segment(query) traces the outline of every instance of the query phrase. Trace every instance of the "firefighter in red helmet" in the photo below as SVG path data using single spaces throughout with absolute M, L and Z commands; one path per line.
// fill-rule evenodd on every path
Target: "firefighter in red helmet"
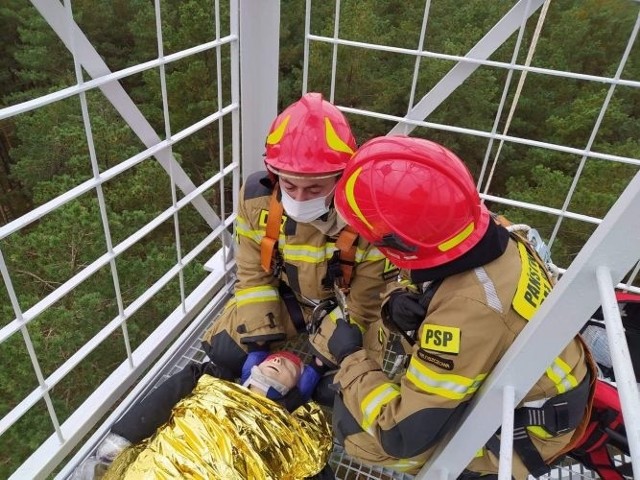
M 407 278 L 387 290 L 382 315 L 387 325 L 405 336 L 411 345 L 410 360 L 399 383 L 390 380 L 362 348 L 360 331 L 341 319 L 327 345 L 341 366 L 334 379 L 340 390 L 334 404 L 334 433 L 349 453 L 364 461 L 416 473 L 466 409 L 473 396 L 551 289 L 552 281 L 538 255 L 525 239 L 511 233 L 494 218 L 480 200 L 471 174 L 456 155 L 437 143 L 401 135 L 376 138 L 364 144 L 351 160 L 337 186 L 334 203 L 342 217 L 406 273 Z M 590 399 L 591 381 L 595 379 L 589 354 L 578 336 L 556 358 L 516 410 L 514 446 L 513 474 L 516 479 L 542 475 L 565 448 L 578 438 Z M 467 467 L 462 478 L 489 478 L 497 472 L 499 440 L 494 436 Z
M 332 207 L 336 183 L 356 148 L 356 143 L 347 120 L 340 110 L 317 93 L 307 93 L 280 113 L 273 122 L 266 138 L 265 171 L 250 175 L 241 189 L 235 232 L 238 244 L 236 249 L 237 277 L 234 297 L 204 337 L 208 355 L 214 363 L 228 365 L 235 374 L 239 372 L 250 350 L 275 348 L 302 333 L 309 333 L 312 349 L 320 361 L 313 365 L 325 370 L 337 365 L 325 345 L 345 307 L 334 301 L 338 292 L 346 302 L 350 316 L 365 335 L 365 347 L 381 363 L 386 339 L 380 317 L 381 294 L 393 276 L 392 268 L 381 252 L 347 226 Z

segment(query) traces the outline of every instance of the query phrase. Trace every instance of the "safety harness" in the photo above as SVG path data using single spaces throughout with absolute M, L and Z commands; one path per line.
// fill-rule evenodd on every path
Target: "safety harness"
M 541 427 L 551 435 L 556 436 L 578 428 L 583 421 L 590 398 L 591 375 L 588 371 L 586 376 L 577 387 L 549 399 L 540 407 L 518 407 L 514 413 L 514 423 L 513 448 L 533 477 L 540 477 L 550 471 L 550 466 L 544 460 L 534 445 L 528 430 L 529 427 Z M 489 439 L 486 445 L 487 449 L 499 458 L 500 443 L 499 430 Z M 574 448 L 576 441 L 567 447 L 570 451 Z
M 347 225 L 339 234 L 335 244 L 338 249 L 327 263 L 327 274 L 322 281 L 323 287 L 328 290 L 337 289 L 341 295 L 346 296 L 349 292 L 356 256 L 358 234 L 352 227 Z M 265 272 L 272 272 L 274 276 L 279 278 L 284 267 L 284 259 L 279 250 L 278 246 L 283 214 L 283 207 L 278 197 L 279 191 L 278 184 L 276 181 L 271 194 L 265 232 L 260 244 L 261 254 L 261 265 Z M 281 297 L 286 306 L 288 312 L 297 331 L 302 333 L 308 330 L 302 310 L 294 291 L 284 281 L 280 281 L 278 288 Z
M 593 396 L 593 380 L 596 376 L 595 369 L 591 369 L 578 386 L 570 390 L 550 398 L 539 407 L 522 406 L 516 409 L 514 413 L 514 425 L 513 448 L 532 475 L 538 477 L 550 471 L 549 465 L 545 462 L 536 448 L 530 436 L 529 427 L 542 427 L 545 431 L 554 436 L 576 429 L 582 430 L 586 424 L 585 413 L 590 407 Z M 521 244 L 542 268 L 550 283 L 555 283 L 552 275 L 547 271 L 548 259 L 543 260 L 539 252 L 539 247 L 546 248 L 546 245 L 533 245 L 527 236 L 522 234 L 523 228 L 510 228 L 513 224 L 501 216 L 493 216 L 494 221 L 508 230 L 512 239 Z M 443 280 L 438 280 L 430 283 L 420 297 L 419 302 L 426 310 Z M 499 458 L 500 442 L 500 428 L 486 443 L 486 448 Z M 566 450 L 574 448 L 578 440 L 573 440 Z
M 269 210 L 266 222 L 266 229 L 260 245 L 261 251 L 261 265 L 265 272 L 273 271 L 273 275 L 278 277 L 284 265 L 284 261 L 278 249 L 278 244 L 283 212 L 283 207 L 278 198 L 278 183 L 276 182 L 274 186 L 269 205 Z
M 585 414 L 590 412 L 593 404 L 594 388 L 597 371 L 588 354 L 588 371 L 581 383 L 574 388 L 549 399 L 540 407 L 523 406 L 515 410 L 513 445 L 515 451 L 532 475 L 538 477 L 550 472 L 550 464 L 558 457 L 574 448 L 580 439 L 588 418 Z M 555 285 L 556 278 L 548 249 L 536 231 L 525 225 L 515 225 L 502 216 L 493 216 L 494 220 L 508 230 L 512 238 L 526 249 L 535 262 L 539 264 L 550 285 Z M 570 442 L 557 457 L 546 463 L 533 444 L 528 427 L 541 427 L 551 435 L 556 436 L 572 430 L 576 430 Z M 487 442 L 487 449 L 497 456 L 499 455 L 499 430 Z M 583 347 L 586 351 L 587 347 L 583 342 Z

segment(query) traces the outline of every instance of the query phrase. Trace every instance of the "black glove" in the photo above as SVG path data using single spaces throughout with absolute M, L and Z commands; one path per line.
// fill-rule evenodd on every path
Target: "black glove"
M 313 400 L 323 406 L 333 408 L 335 397 L 339 389 L 339 385 L 334 384 L 335 373 L 325 375 L 321 378 L 312 395 Z
M 235 381 L 236 379 L 232 371 L 223 365 L 216 365 L 211 362 L 207 362 L 204 369 L 204 373 L 206 373 L 214 377 L 225 380 L 230 381 Z
M 270 350 L 270 342 L 264 342 L 260 343 L 254 342 L 249 342 L 245 344 L 249 353 L 256 352 L 269 352 Z
M 336 328 L 328 341 L 328 348 L 331 353 L 339 363 L 347 356 L 363 348 L 363 339 L 361 331 L 357 325 L 347 323 L 344 319 L 339 318 L 336 323 Z
M 391 293 L 390 297 L 383 309 L 383 317 L 385 317 L 385 323 L 390 328 L 395 327 L 405 332 L 410 331 L 417 330 L 424 320 L 426 316 L 426 308 L 419 303 L 420 295 L 406 291 L 399 290 Z

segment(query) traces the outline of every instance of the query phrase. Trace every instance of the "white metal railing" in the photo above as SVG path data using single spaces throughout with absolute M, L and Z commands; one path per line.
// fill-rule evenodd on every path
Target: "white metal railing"
M 20 334 L 31 359 L 38 386 L 0 419 L 0 436 L 41 401 L 45 400 L 54 432 L 14 474 L 12 478 L 42 478 L 54 469 L 82 438 L 190 322 L 199 315 L 216 292 L 230 289 L 222 283 L 233 266 L 226 259 L 233 254 L 229 247 L 219 250 L 216 261 L 221 266 L 194 289 L 187 291 L 183 277 L 184 269 L 215 242 L 232 247 L 230 232 L 236 214 L 225 212 L 225 191 L 222 183 L 228 178 L 234 190 L 234 211 L 239 183 L 239 80 L 237 2 L 230 3 L 230 34 L 221 37 L 219 0 L 214 2 L 213 9 L 215 40 L 168 55 L 163 53 L 160 1 L 154 3 L 158 55 L 157 59 L 112 73 L 75 21 L 70 0 L 63 3 L 33 0 L 34 6 L 72 54 L 77 84 L 0 110 L 0 119 L 8 119 L 71 97 L 79 98 L 92 172 L 91 178 L 0 228 L 0 240 L 21 232 L 35 222 L 88 193 L 96 192 L 107 251 L 26 310 L 21 308 L 7 264 L 0 250 L 0 270 L 16 318 L 0 329 L 0 344 Z M 100 330 L 50 374 L 44 375 L 27 327 L 31 322 L 105 267 L 111 272 L 118 315 Z M 171 206 L 123 240 L 114 245 L 111 235 L 102 186 L 143 162 L 154 161 L 154 156 L 169 176 Z M 178 132 L 171 132 L 166 80 L 165 65 L 211 50 L 216 54 L 217 110 Z M 120 289 L 116 259 L 168 220 L 173 222 L 176 263 L 142 294 L 125 306 Z M 117 329 L 121 329 L 126 357 L 121 364 L 68 419 L 61 423 L 50 396 L 50 391 Z M 91 114 L 85 96 L 86 92 L 100 90 L 147 148 L 102 173 L 98 166 L 93 139 Z M 220 140 L 217 174 L 196 186 L 172 155 L 173 146 L 202 129 L 216 123 Z M 141 345 L 132 352 L 126 323 L 163 288 L 176 279 L 178 280 L 180 301 L 174 310 Z M 154 69 L 159 73 L 165 130 L 163 138 L 158 135 L 119 82 L 129 76 Z M 189 251 L 183 251 L 178 213 L 187 206 L 194 206 L 211 230 Z M 231 53 L 230 72 L 224 72 L 224 80 L 231 83 L 231 101 L 225 105 L 223 101 L 223 78 L 221 49 L 228 45 Z M 232 153 L 226 155 L 222 147 L 224 118 L 231 118 Z M 216 212 L 202 194 L 219 187 L 220 209 Z M 93 78 L 84 82 L 83 70 Z M 178 199 L 177 188 L 184 194 Z
M 12 479 L 43 478 L 59 464 L 147 368 L 152 368 L 144 381 L 135 386 L 130 398 L 141 395 L 165 362 L 174 361 L 180 346 L 224 299 L 229 292 L 232 248 L 228 231 L 235 217 L 240 177 L 262 168 L 264 136 L 277 111 L 279 21 L 281 13 L 280 0 L 229 0 L 229 34 L 221 34 L 220 0 L 213 1 L 215 40 L 168 55 L 163 53 L 160 0 L 154 1 L 158 57 L 112 73 L 73 19 L 72 2 L 31 1 L 73 55 L 77 84 L 0 110 L 0 120 L 24 114 L 66 98 L 79 97 L 94 176 L 0 229 L 0 242 L 87 193 L 95 191 L 100 200 L 102 186 L 143 162 L 158 160 L 170 178 L 171 206 L 125 239 L 113 244 L 102 199 L 100 205 L 107 252 L 23 312 L 1 249 L 0 269 L 16 318 L 0 329 L 0 344 L 21 334 L 32 361 L 38 386 L 0 421 L 0 435 L 44 398 L 55 433 L 14 473 Z M 348 0 L 336 0 L 330 36 L 312 30 L 312 14 L 319 1 L 306 0 L 304 47 L 301 91 L 313 89 L 309 59 L 314 46 L 331 46 L 330 61 L 326 66 L 330 82 L 326 96 L 351 118 L 364 117 L 379 119 L 395 125 L 387 133 L 409 133 L 417 129 L 471 136 L 488 141 L 477 185 L 485 202 L 549 214 L 557 219 L 551 240 L 556 239 L 564 218 L 598 226 L 594 234 L 568 269 L 533 321 L 529 323 L 488 381 L 459 429 L 417 477 L 452 480 L 500 423 L 508 425 L 513 415 L 513 407 L 598 305 L 602 303 L 618 381 L 636 470 L 640 464 L 640 407 L 628 355 L 621 330 L 619 313 L 612 299 L 613 285 L 640 293 L 632 284 L 638 275 L 640 177 L 636 177 L 604 219 L 568 210 L 585 161 L 595 159 L 640 167 L 640 158 L 592 150 L 593 144 L 614 91 L 620 87 L 640 90 L 640 79 L 623 78 L 622 72 L 637 41 L 640 14 L 612 78 L 517 63 L 526 26 L 544 8 L 553 8 L 548 0 L 519 0 L 464 56 L 425 50 L 430 28 L 432 1 L 425 0 L 423 16 L 417 27 L 418 44 L 415 49 L 381 44 L 375 37 L 365 41 L 349 39 L 341 30 L 341 13 Z M 585 147 L 579 148 L 514 135 L 498 129 L 506 110 L 511 79 L 515 73 L 543 75 L 610 86 Z M 44 376 L 26 326 L 104 267 L 111 270 L 119 314 L 50 375 Z M 488 194 L 494 165 L 499 168 L 497 154 L 490 167 L 492 147 L 496 142 L 567 154 L 579 158 L 579 165 L 561 208 Z M 405 117 L 373 110 L 366 105 L 340 105 L 338 95 L 340 50 L 377 51 L 415 58 Z M 172 132 L 164 66 L 206 51 L 215 51 L 218 109 L 178 132 Z M 127 355 L 123 362 L 69 418 L 60 424 L 48 392 L 116 329 L 122 328 Z M 167 220 L 173 221 L 177 262 L 153 285 L 125 308 L 119 291 L 116 259 Z M 487 68 L 508 72 L 490 129 L 483 130 L 429 121 L 429 116 L 477 70 Z M 128 346 L 127 321 L 216 240 L 224 246 L 212 260 L 214 271 L 190 293 L 181 281 L 181 303 L 135 351 Z M 92 145 L 91 114 L 83 97 L 88 91 L 101 91 L 140 139 L 145 149 L 103 172 L 98 169 Z M 225 164 L 223 147 L 220 143 L 218 172 L 197 187 L 173 156 L 173 146 L 204 128 L 217 124 L 219 138 L 223 138 L 223 119 L 231 117 L 231 161 Z M 119 82 L 124 78 L 154 69 L 160 75 L 164 125 L 164 135 L 157 134 Z M 182 252 L 178 211 L 190 205 L 194 206 L 212 230 L 190 252 Z M 419 75 L 424 59 L 445 60 L 456 64 L 428 92 L 419 92 Z M 216 212 L 202 195 L 230 178 L 233 192 L 233 212 L 225 212 L 224 188 L 220 188 L 220 208 Z M 223 105 L 222 47 L 229 47 L 231 101 Z M 493 53 L 515 34 L 517 38 L 510 62 L 491 60 Z M 501 449 L 501 478 L 510 478 L 511 446 L 506 434 Z M 87 442 L 59 474 L 62 479 L 94 444 Z M 117 407 L 91 439 L 98 439 L 123 410 Z M 150 366 L 168 348 L 159 365 Z M 92 79 L 84 80 L 80 69 L 84 69 Z

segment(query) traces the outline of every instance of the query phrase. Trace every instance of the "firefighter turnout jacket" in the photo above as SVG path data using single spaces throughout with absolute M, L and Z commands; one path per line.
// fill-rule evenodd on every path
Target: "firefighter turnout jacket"
M 237 274 L 234 297 L 229 301 L 221 315 L 204 336 L 205 346 L 213 362 L 224 364 L 236 372 L 243 362 L 248 348 L 252 345 L 272 342 L 279 343 L 311 330 L 310 323 L 314 307 L 320 302 L 334 297 L 334 276 L 340 275 L 339 254 L 336 241 L 341 230 L 346 226 L 338 217 L 333 208 L 321 219 L 308 223 L 299 223 L 282 213 L 277 249 L 279 262 L 270 272 L 261 267 L 261 242 L 265 234 L 274 184 L 264 171 L 250 175 L 241 189 L 237 220 L 235 225 Z M 346 297 L 350 319 L 359 325 L 364 333 L 364 346 L 378 362 L 382 361 L 386 339 L 380 318 L 381 296 L 388 284 L 397 278 L 398 269 L 386 259 L 377 248 L 373 247 L 362 238 L 358 238 L 350 284 Z M 319 326 L 309 338 L 316 354 L 328 364 L 335 363 L 326 345 L 338 318 L 343 315 L 343 309 L 339 306 L 329 310 Z
M 445 278 L 436 291 L 428 307 L 426 317 L 419 328 L 406 371 L 398 383 L 392 382 L 376 363 L 368 359 L 366 352 L 360 350 L 346 357 L 335 377 L 341 393 L 335 401 L 333 413 L 334 433 L 348 453 L 368 463 L 382 465 L 415 474 L 431 455 L 436 445 L 456 423 L 475 393 L 534 313 L 551 288 L 542 266 L 522 242 L 511 238 L 503 254 L 489 263 Z M 591 360 L 581 340 L 577 336 L 550 365 L 516 410 L 516 425 L 535 448 L 541 461 L 525 464 L 518 451 L 518 441 L 514 442 L 513 477 L 526 479 L 527 471 L 545 466 L 569 444 L 588 407 Z M 466 468 L 481 474 L 497 473 L 498 460 L 489 442 Z M 531 422 L 529 412 L 543 412 L 548 420 L 544 422 Z

